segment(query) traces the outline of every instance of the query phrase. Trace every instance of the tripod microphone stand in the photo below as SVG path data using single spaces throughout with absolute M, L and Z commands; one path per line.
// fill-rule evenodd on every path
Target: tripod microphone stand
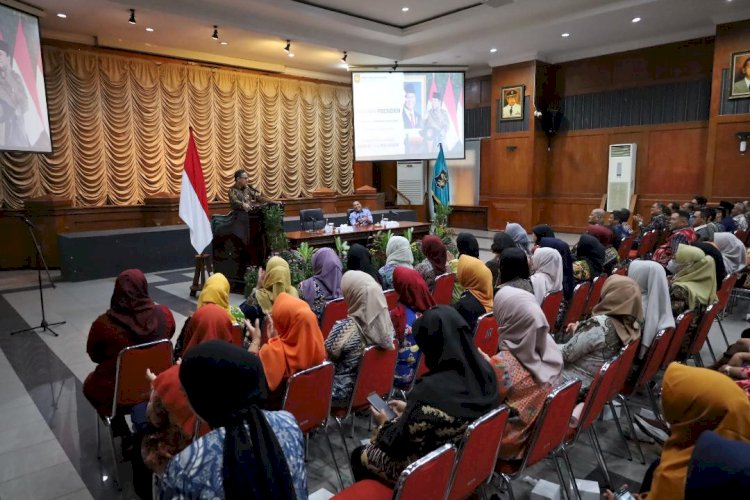
M 56 288 L 43 255 L 38 241 L 35 235 L 33 223 L 24 215 L 18 214 L 16 216 L 22 219 L 27 226 L 30 235 L 35 247 L 36 253 L 36 264 L 38 272 L 38 285 L 42 315 L 42 319 L 40 325 L 11 332 L 10 335 L 14 335 L 23 333 L 32 332 L 39 329 L 56 337 L 60 336 L 50 327 L 65 324 L 67 321 L 62 321 L 49 324 L 46 320 L 43 291 L 42 282 L 42 275 L 41 266 L 43 265 L 47 275 L 48 280 L 52 288 Z

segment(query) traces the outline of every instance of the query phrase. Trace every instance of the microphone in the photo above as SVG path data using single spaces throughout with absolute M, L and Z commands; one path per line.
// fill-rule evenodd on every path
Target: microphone
M 307 217 L 307 221 L 311 223 L 309 231 L 314 231 L 315 219 L 313 216 L 309 215 Z
M 24 214 L 16 213 L 13 214 L 13 216 L 18 218 L 22 220 L 26 224 L 31 226 L 32 224 L 28 217 Z

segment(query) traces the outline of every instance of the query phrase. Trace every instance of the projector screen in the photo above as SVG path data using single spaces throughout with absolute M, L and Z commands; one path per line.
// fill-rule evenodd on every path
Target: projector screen
M 355 72 L 352 76 L 355 152 L 355 161 L 394 160 L 435 160 L 441 143 L 446 159 L 464 158 L 464 74 L 460 72 Z
M 51 141 L 41 53 L 39 25 L 37 17 L 0 5 L 0 150 L 10 150 L 32 152 L 51 152 Z

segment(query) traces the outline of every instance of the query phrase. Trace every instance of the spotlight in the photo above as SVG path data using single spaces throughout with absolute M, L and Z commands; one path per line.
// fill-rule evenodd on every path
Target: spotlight
M 287 39 L 286 42 L 287 42 L 285 48 L 284 46 L 284 51 L 288 54 L 290 54 L 291 48 L 291 44 L 290 40 Z
M 213 33 L 211 37 L 212 39 L 217 40 L 218 40 L 219 37 L 217 24 L 216 26 L 215 24 L 213 27 Z
M 344 51 L 343 54 L 343 56 L 341 60 L 342 64 L 346 65 L 347 63 L 347 59 L 348 55 L 346 51 Z
M 398 61 L 394 61 L 394 64 L 392 68 L 392 71 L 396 71 L 398 67 Z
M 134 25 L 136 24 L 135 11 L 134 9 L 130 9 L 130 16 L 128 21 L 129 23 Z

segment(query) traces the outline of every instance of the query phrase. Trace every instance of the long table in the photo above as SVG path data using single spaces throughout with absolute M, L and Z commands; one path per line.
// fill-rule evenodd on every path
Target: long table
M 389 228 L 387 229 L 378 224 L 372 225 L 355 227 L 353 231 L 340 233 L 327 233 L 322 230 L 312 232 L 306 231 L 295 231 L 287 232 L 286 234 L 291 246 L 296 248 L 304 242 L 313 247 L 321 247 L 326 246 L 335 247 L 335 237 L 340 237 L 343 241 L 352 242 L 367 242 L 370 236 L 380 231 L 391 231 L 395 234 L 402 234 L 408 229 L 413 228 L 413 239 L 419 239 L 428 234 L 431 226 L 430 223 L 413 222 L 401 221 L 398 227 Z

